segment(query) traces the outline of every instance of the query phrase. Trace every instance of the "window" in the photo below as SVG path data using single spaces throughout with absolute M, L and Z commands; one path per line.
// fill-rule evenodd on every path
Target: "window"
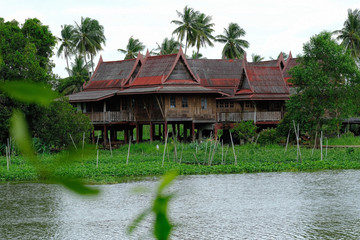
M 182 100 L 182 106 L 183 108 L 187 108 L 188 106 L 188 101 L 187 97 L 184 97 L 183 95 Z
M 230 102 L 230 108 L 234 108 L 234 102 Z
M 207 99 L 205 98 L 201 98 L 201 109 L 207 109 Z
M 251 107 L 251 102 L 245 102 L 245 108 L 251 108 L 252 106 Z
M 225 101 L 224 103 L 224 107 L 227 108 L 229 107 L 229 102 Z
M 170 96 L 170 108 L 176 108 L 176 100 L 174 96 Z
M 128 104 L 127 99 L 123 98 L 125 99 L 122 99 L 122 110 L 126 111 L 127 109 Z

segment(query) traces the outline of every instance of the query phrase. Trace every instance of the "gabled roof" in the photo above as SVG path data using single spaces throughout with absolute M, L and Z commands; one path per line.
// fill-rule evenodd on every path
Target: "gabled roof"
M 180 47 L 178 54 L 163 55 L 157 56 L 148 56 L 144 59 L 144 63 L 136 77 L 130 84 L 130 86 L 146 86 L 150 85 L 173 84 L 200 84 L 199 78 L 194 74 L 189 66 L 185 57 Z
M 235 88 L 239 85 L 242 69 L 242 60 L 222 59 L 187 59 L 189 65 L 195 74 L 199 76 L 201 81 L 201 85 L 206 87 L 217 88 Z
M 101 56 L 99 62 L 93 75 L 90 80 L 84 88 L 85 90 L 111 88 L 121 88 L 122 81 L 128 78 L 130 74 L 133 69 L 137 59 L 124 60 L 120 61 L 114 61 L 104 62 Z
M 297 65 L 298 65 L 297 60 L 297 58 L 293 58 L 291 52 L 290 52 L 284 69 L 283 72 L 284 79 L 287 81 L 288 80 L 291 78 L 291 75 L 289 74 L 289 70 L 293 67 Z

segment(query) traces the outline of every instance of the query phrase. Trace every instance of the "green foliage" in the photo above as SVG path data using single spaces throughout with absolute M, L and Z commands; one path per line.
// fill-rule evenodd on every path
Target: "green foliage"
M 265 129 L 260 132 L 259 135 L 257 143 L 261 144 L 262 145 L 267 145 L 276 144 L 278 143 L 278 139 L 276 130 L 275 128 L 271 128 L 269 129 Z
M 165 38 L 161 44 L 162 45 L 157 44 L 158 47 L 155 50 L 155 55 L 162 55 L 173 54 L 178 52 L 180 47 L 182 46 L 181 43 L 180 43 L 173 38 L 171 38 L 171 39 Z
M 355 110 L 360 75 L 355 63 L 343 46 L 339 45 L 331 38 L 331 34 L 327 32 L 323 32 L 309 39 L 311 40 L 303 46 L 304 55 L 298 59 L 299 64 L 290 70 L 292 77 L 291 81 L 296 87 L 296 94 L 292 95 L 286 105 L 288 113 L 287 118 L 290 118 L 284 122 L 291 123 L 293 120 L 300 125 L 302 131 L 307 131 L 313 134 L 318 131 L 322 130 L 324 125 L 331 125 L 340 130 L 341 120 L 353 114 Z
M 224 30 L 224 35 L 220 35 L 216 36 L 216 41 L 220 42 L 225 44 L 225 45 L 222 52 L 222 56 L 223 58 L 232 59 L 238 59 L 242 58 L 245 52 L 244 48 L 248 48 L 249 47 L 249 43 L 247 41 L 240 38 L 241 37 L 245 36 L 246 33 L 244 29 L 240 27 L 237 23 L 230 23 L 227 29 L 225 27 Z
M 140 39 L 134 39 L 133 36 L 131 36 L 128 41 L 128 43 L 126 47 L 126 49 L 119 49 L 117 50 L 125 54 L 126 54 L 124 59 L 131 59 L 136 58 L 137 54 L 145 49 L 145 45 L 143 45 L 143 43 L 138 40 Z
M 53 48 L 56 42 L 55 38 L 49 30 L 48 26 L 44 26 L 38 19 L 27 19 L 21 29 L 17 21 L 8 22 L 0 21 L 0 53 L 1 57 L 0 66 L 0 80 L 9 80 L 16 79 L 20 80 L 25 79 L 31 79 L 35 82 L 48 82 L 53 64 L 50 60 L 50 58 L 53 54 Z
M 164 240 L 169 239 L 172 227 L 173 227 L 168 217 L 168 207 L 169 201 L 173 198 L 174 194 L 167 194 L 164 192 L 169 185 L 171 184 L 178 174 L 176 171 L 172 171 L 165 174 L 162 179 L 157 189 L 155 198 L 151 207 L 143 211 L 133 222 L 128 229 L 128 233 L 132 233 L 143 219 L 148 215 L 152 213 L 155 215 L 154 230 L 153 235 L 159 240 Z
M 235 124 L 233 128 L 230 131 L 233 133 L 235 133 L 235 137 L 239 139 L 243 139 L 248 141 L 256 135 L 256 132 L 257 128 L 253 121 L 242 121 L 240 122 Z
M 45 146 L 61 149 L 72 145 L 71 139 L 69 135 L 71 134 L 72 137 L 77 144 L 81 142 L 83 137 L 83 133 L 85 133 L 85 139 L 89 139 L 89 136 L 92 129 L 92 126 L 88 117 L 81 113 L 76 111 L 76 110 L 73 106 L 69 104 L 66 98 L 61 98 L 51 104 L 49 108 L 45 110 L 44 114 L 40 117 L 39 121 L 35 126 L 34 130 L 37 134 L 37 136 L 41 139 Z

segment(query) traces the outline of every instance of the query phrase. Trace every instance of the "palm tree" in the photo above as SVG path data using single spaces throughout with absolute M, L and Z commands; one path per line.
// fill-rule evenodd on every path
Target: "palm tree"
M 338 34 L 337 39 L 342 41 L 341 44 L 342 44 L 350 51 L 351 55 L 354 59 L 358 61 L 360 56 L 360 11 L 357 9 L 354 10 L 348 9 L 348 17 L 344 23 L 342 28 L 343 29 L 334 31 L 333 34 Z
M 74 27 L 71 25 L 65 25 L 60 27 L 62 28 L 61 32 L 61 38 L 59 38 L 59 40 L 61 43 L 57 52 L 57 56 L 60 57 L 63 53 L 66 60 L 67 66 L 67 68 L 69 68 L 69 64 L 68 59 L 74 52 L 73 39 Z
M 134 39 L 133 36 L 131 36 L 128 41 L 128 43 L 126 47 L 126 50 L 122 49 L 119 49 L 117 50 L 125 54 L 126 54 L 124 59 L 129 59 L 136 58 L 137 54 L 145 49 L 145 45 L 143 45 L 143 43 L 138 40 L 140 39 Z
M 224 30 L 224 34 L 226 35 L 220 35 L 216 36 L 216 41 L 223 43 L 225 43 L 225 45 L 222 52 L 222 58 L 235 59 L 233 58 L 239 59 L 242 57 L 245 52 L 246 51 L 242 48 L 248 48 L 249 44 L 246 40 L 240 39 L 240 37 L 245 36 L 246 33 L 244 29 L 241 28 L 238 24 L 234 23 L 230 23 L 227 29 L 225 27 Z
M 102 48 L 102 44 L 105 44 L 106 39 L 104 35 L 104 30 L 103 26 L 99 24 L 97 20 L 86 17 L 86 18 L 81 17 L 81 21 L 80 25 L 75 22 L 74 35 L 74 44 L 79 54 L 83 56 L 86 64 L 88 63 L 85 56 L 90 55 L 92 68 L 94 66 L 93 62 L 93 58 Z
M 260 62 L 265 59 L 264 58 L 264 57 L 259 56 L 261 55 L 256 54 L 252 54 L 252 62 Z
M 197 33 L 195 39 L 194 45 L 196 45 L 197 51 L 198 54 L 199 52 L 200 47 L 204 47 L 207 45 L 212 46 L 210 47 L 214 46 L 213 42 L 211 41 L 215 39 L 215 38 L 212 34 L 212 32 L 215 32 L 213 28 L 215 24 L 211 22 L 212 18 L 211 16 L 207 16 L 203 13 L 200 13 L 197 17 L 196 19 L 197 23 L 196 28 L 197 26 Z
M 158 46 L 155 50 L 155 55 L 160 55 L 173 54 L 178 52 L 180 47 L 181 47 L 181 43 L 180 43 L 173 38 L 170 39 L 166 38 L 165 38 L 161 44 L 162 45 L 157 44 Z
M 177 34 L 178 35 L 178 39 L 182 42 L 185 37 L 185 54 L 186 56 L 187 47 L 188 47 L 196 41 L 196 37 L 198 32 L 198 26 L 197 17 L 200 13 L 198 11 L 194 11 L 194 9 L 190 8 L 187 6 L 185 6 L 183 13 L 176 11 L 178 16 L 181 20 L 174 20 L 170 22 L 173 23 L 177 25 L 179 25 L 173 32 L 173 34 Z
M 194 59 L 201 59 L 203 56 L 201 53 L 193 51 L 192 54 L 191 58 Z
M 70 77 L 65 79 L 64 80 L 60 85 L 58 88 L 58 91 L 63 93 L 64 95 L 72 93 L 79 92 L 81 89 L 84 83 L 86 83 L 89 79 L 89 73 L 90 65 L 85 62 L 83 57 L 81 56 L 76 56 L 74 60 L 74 63 L 71 64 L 71 69 L 67 68 L 68 73 L 69 71 Z

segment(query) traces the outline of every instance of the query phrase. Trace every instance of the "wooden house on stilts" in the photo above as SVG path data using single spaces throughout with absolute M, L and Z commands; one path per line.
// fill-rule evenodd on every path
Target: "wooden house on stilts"
M 136 59 L 104 62 L 101 57 L 94 73 L 81 92 L 69 95 L 69 101 L 90 118 L 95 130 L 101 130 L 104 143 L 115 142 L 119 131 L 123 131 L 125 144 L 131 139 L 139 142 L 143 140 L 144 125 L 148 125 L 150 140 L 164 140 L 171 124 L 172 134 L 184 140 L 200 139 L 204 136 L 216 135 L 216 130 L 228 127 L 237 122 L 251 120 L 258 125 L 276 125 L 284 115 L 284 103 L 289 97 L 289 87 L 284 77 L 288 75 L 287 70 L 294 61 L 290 55 L 286 62 L 281 55 L 278 60 L 266 61 L 258 63 L 248 63 L 245 57 L 239 60 L 219 59 L 186 59 L 181 47 L 177 54 L 154 56 L 150 56 L 148 52 L 144 58 L 140 53 Z

